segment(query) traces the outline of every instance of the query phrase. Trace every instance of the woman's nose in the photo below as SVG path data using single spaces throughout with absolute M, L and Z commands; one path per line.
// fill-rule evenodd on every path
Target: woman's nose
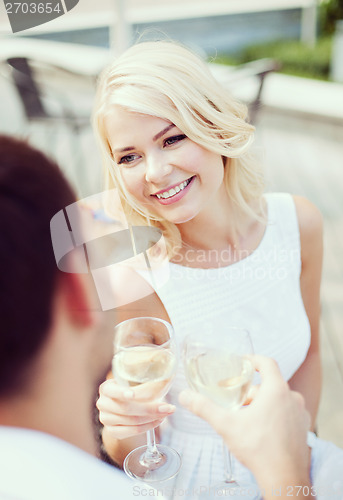
M 147 182 L 158 183 L 164 177 L 169 174 L 172 168 L 171 165 L 158 155 L 148 157 L 146 160 L 146 166 L 145 177 Z

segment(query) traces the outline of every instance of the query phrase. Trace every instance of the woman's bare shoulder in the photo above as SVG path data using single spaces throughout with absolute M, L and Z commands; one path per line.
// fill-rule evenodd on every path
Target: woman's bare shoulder
M 116 308 L 117 318 L 118 322 L 134 317 L 149 316 L 158 317 L 170 321 L 167 313 L 161 301 L 156 292 L 147 280 L 146 280 L 138 273 L 135 270 L 125 266 L 118 266 L 115 275 L 112 280 L 118 305 Z
M 303 257 L 308 256 L 311 252 L 315 252 L 318 248 L 322 246 L 323 230 L 323 218 L 319 208 L 305 197 L 294 195 L 293 198 L 295 203 L 299 226 L 300 235 L 302 252 Z
M 298 195 L 293 195 L 293 197 L 296 208 L 298 219 L 299 224 L 300 232 L 309 235 L 316 233 L 321 232 L 323 224 L 323 218 L 321 213 L 317 206 L 310 201 L 306 198 Z

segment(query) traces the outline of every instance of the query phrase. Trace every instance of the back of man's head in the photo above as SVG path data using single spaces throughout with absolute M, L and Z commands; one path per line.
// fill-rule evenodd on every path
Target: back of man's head
M 24 389 L 30 367 L 43 346 L 51 323 L 52 303 L 59 271 L 56 265 L 50 235 L 50 220 L 58 211 L 75 202 L 76 197 L 56 164 L 43 154 L 23 141 L 0 135 L 0 288 L 1 292 L 0 309 L 0 398 L 10 396 Z

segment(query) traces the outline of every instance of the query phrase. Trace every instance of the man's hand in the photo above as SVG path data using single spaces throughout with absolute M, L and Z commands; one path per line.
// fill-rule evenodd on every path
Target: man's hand
M 237 459 L 251 470 L 258 482 L 261 489 L 270 490 L 272 486 L 278 487 L 284 485 L 309 484 L 309 466 L 310 454 L 307 445 L 307 432 L 310 427 L 310 417 L 305 408 L 303 397 L 299 393 L 291 391 L 281 375 L 276 362 L 268 358 L 256 355 L 251 357 L 256 370 L 260 373 L 262 381 L 260 386 L 254 390 L 250 404 L 236 411 L 229 411 L 220 407 L 200 394 L 189 391 L 183 391 L 180 395 L 180 403 L 195 414 L 206 420 L 223 438 L 225 442 Z

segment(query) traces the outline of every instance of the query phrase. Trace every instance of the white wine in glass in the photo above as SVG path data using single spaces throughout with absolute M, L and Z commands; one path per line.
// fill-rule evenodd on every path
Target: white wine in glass
M 155 394 L 155 398 L 162 397 L 168 391 L 170 383 L 174 373 L 176 364 L 176 356 L 171 350 L 151 344 L 135 346 L 120 349 L 113 359 L 112 367 L 116 374 L 116 379 L 121 385 L 125 385 L 131 387 L 151 382 L 156 386 Z
M 158 318 L 146 317 L 133 318 L 118 324 L 115 328 L 114 343 L 114 355 L 112 364 L 113 375 L 120 386 L 133 387 L 139 386 L 136 396 L 137 400 L 144 401 L 158 400 L 168 392 L 177 367 L 177 348 L 174 339 L 172 326 L 167 322 Z M 124 469 L 127 475 L 135 479 L 141 480 L 147 483 L 158 483 L 174 477 L 179 471 L 181 464 L 181 458 L 175 450 L 167 446 L 156 444 L 154 430 L 147 431 L 147 445 L 135 449 L 129 453 L 124 462 Z
M 207 397 L 222 407 L 234 411 L 240 408 L 245 400 L 253 379 L 254 370 L 249 357 L 254 351 L 248 330 L 235 327 L 227 327 L 223 329 L 214 329 L 207 334 L 194 333 L 186 336 L 184 343 L 184 361 L 186 377 L 191 388 Z M 222 482 L 216 485 L 209 485 L 208 490 L 200 495 L 202 499 L 220 496 L 228 496 L 235 499 L 235 490 L 238 498 L 240 494 L 238 490 L 242 486 L 235 481 L 231 469 L 231 455 L 223 442 L 225 474 Z M 255 500 L 261 496 L 257 492 L 247 498 Z
M 235 409 L 240 407 L 244 401 L 251 384 L 253 369 L 250 361 L 238 355 L 209 350 L 186 361 L 187 365 L 186 369 L 188 382 L 192 389 L 208 397 L 221 406 L 228 409 Z

